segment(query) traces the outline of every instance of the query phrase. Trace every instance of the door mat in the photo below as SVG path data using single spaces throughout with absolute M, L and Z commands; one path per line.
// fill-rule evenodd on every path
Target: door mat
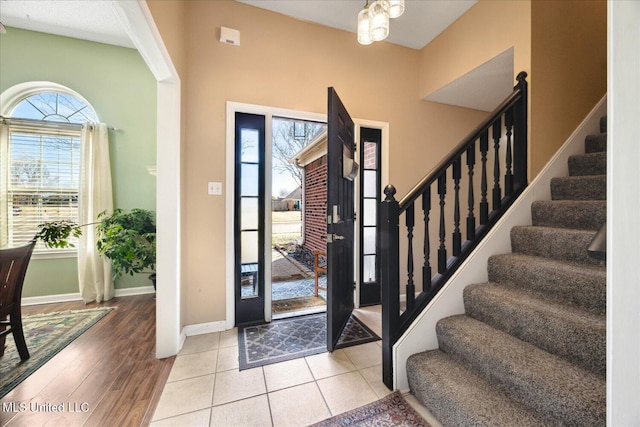
M 327 321 L 326 313 L 316 314 L 274 321 L 267 324 L 243 327 L 238 327 L 240 370 L 271 364 L 326 352 L 326 325 Z M 380 338 L 352 314 L 335 349 L 379 340 Z
M 12 334 L 6 336 L 5 354 L 0 358 L 0 399 L 4 396 L 102 318 L 111 311 L 111 307 L 40 314 L 22 317 L 23 330 L 30 356 L 27 360 L 21 362 Z
M 282 300 L 272 301 L 272 313 L 277 314 L 284 312 L 298 310 L 306 308 L 326 305 L 325 300 L 321 297 L 310 296 L 301 297 L 293 298 Z
M 419 415 L 406 401 L 402 396 L 400 392 L 397 391 L 377 401 L 356 409 L 338 415 L 313 425 L 312 427 L 349 427 L 358 426 L 362 427 L 375 426 L 428 427 L 431 425 Z

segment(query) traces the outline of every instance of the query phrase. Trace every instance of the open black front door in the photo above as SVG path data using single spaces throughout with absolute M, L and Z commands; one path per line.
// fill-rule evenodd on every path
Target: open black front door
M 354 123 L 333 88 L 328 88 L 328 144 L 327 212 L 327 350 L 333 351 L 344 327 L 354 307 L 354 186 L 352 173 L 355 165 Z

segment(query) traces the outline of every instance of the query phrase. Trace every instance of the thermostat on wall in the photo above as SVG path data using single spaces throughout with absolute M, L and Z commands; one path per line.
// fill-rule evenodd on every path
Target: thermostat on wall
M 240 44 L 240 34 L 239 30 L 232 29 L 224 27 L 220 27 L 220 42 L 234 45 L 239 46 Z

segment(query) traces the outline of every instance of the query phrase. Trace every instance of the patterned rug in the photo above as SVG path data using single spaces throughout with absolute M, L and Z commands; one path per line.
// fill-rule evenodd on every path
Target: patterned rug
M 26 343 L 31 357 L 21 363 L 13 338 L 13 333 L 6 336 L 5 353 L 0 359 L 0 399 L 20 383 L 97 322 L 103 317 L 110 312 L 112 308 L 96 308 L 91 309 L 51 313 L 28 316 L 23 316 L 23 326 Z
M 396 391 L 380 400 L 364 406 L 328 419 L 314 425 L 311 427 L 352 427 L 356 426 L 363 427 L 395 426 L 418 427 L 429 427 L 430 425 L 405 401 L 400 392 Z
M 326 352 L 326 313 L 316 314 L 273 321 L 268 324 L 238 328 L 240 370 L 247 369 L 321 353 Z M 352 315 L 348 321 L 336 348 L 341 348 L 379 340 L 380 338 L 357 318 Z

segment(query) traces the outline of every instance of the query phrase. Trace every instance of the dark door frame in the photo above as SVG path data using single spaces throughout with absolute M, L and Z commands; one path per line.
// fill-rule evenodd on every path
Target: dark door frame
M 226 167 L 224 187 L 225 206 L 228 213 L 225 225 L 225 239 L 226 253 L 235 254 L 234 240 L 234 192 L 235 158 L 234 154 L 235 140 L 235 112 L 262 115 L 266 117 L 266 151 L 270 151 L 270 120 L 275 116 L 326 122 L 326 115 L 324 114 L 278 108 L 254 104 L 241 103 L 228 101 L 226 105 Z M 202 331 L 219 330 L 227 330 L 235 327 L 235 293 L 234 256 L 230 255 L 225 261 L 226 277 L 226 296 L 225 300 L 226 312 L 225 320 L 208 325 Z M 382 130 L 382 142 L 381 165 L 382 187 L 388 182 L 388 160 L 389 122 L 384 122 L 360 119 L 354 118 L 356 129 L 356 135 L 359 141 L 359 128 L 364 127 Z M 271 307 L 269 303 L 265 308 L 265 321 L 271 321 Z M 265 234 L 271 231 L 271 218 L 265 218 Z M 359 284 L 356 288 L 356 306 L 358 306 L 360 289 Z M 265 279 L 265 292 L 271 292 L 271 285 Z M 269 276 L 271 272 L 268 263 L 265 267 L 265 275 Z M 270 169 L 270 160 L 268 155 L 265 164 L 266 168 Z M 354 268 L 359 269 L 359 261 L 356 256 Z M 271 185 L 270 178 L 265 181 L 267 189 Z M 359 231 L 356 227 L 356 236 L 358 236 Z M 356 192 L 356 198 L 360 194 Z M 357 243 L 359 237 L 355 238 Z

